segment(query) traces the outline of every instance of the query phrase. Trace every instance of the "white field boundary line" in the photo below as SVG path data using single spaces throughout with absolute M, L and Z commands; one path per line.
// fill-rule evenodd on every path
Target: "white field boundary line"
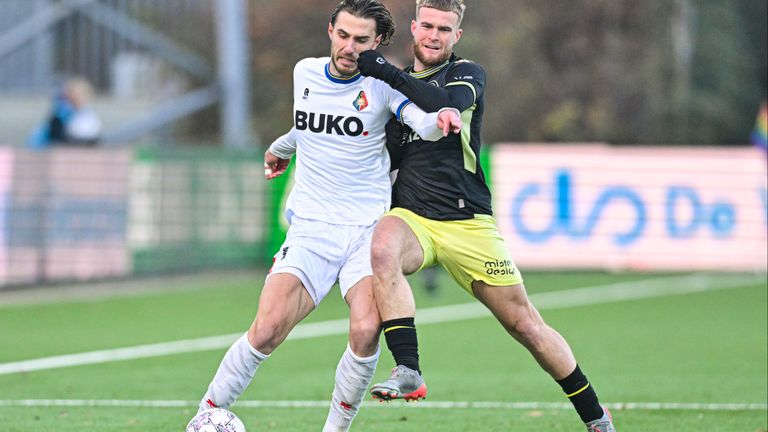
M 136 408 L 197 408 L 199 401 L 172 400 L 97 400 L 67 399 L 25 399 L 21 400 L 0 400 L 0 407 L 113 407 Z M 543 402 L 458 401 L 422 401 L 412 404 L 384 404 L 379 402 L 365 401 L 362 406 L 369 408 L 441 409 L 538 410 L 572 410 L 573 406 L 569 403 Z M 613 410 L 685 411 L 768 411 L 768 404 L 752 403 L 687 403 L 665 402 L 619 402 L 603 404 Z M 236 403 L 237 409 L 250 408 L 328 408 L 329 401 L 275 401 L 241 400 Z
M 739 288 L 765 279 L 762 275 L 735 275 L 692 274 L 679 276 L 656 278 L 535 294 L 529 297 L 539 310 L 548 310 L 687 294 L 709 291 Z M 48 357 L 0 364 L 0 375 L 67 367 L 195 352 L 228 348 L 243 333 L 234 333 L 225 335 L 88 352 Z M 479 301 L 417 310 L 417 324 L 430 324 L 490 317 L 490 313 Z M 287 338 L 295 340 L 342 334 L 346 334 L 348 330 L 348 319 L 341 319 L 298 325 Z

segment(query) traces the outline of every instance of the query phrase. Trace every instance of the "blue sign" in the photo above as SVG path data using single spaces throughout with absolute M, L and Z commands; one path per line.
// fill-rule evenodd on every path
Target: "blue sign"
M 627 227 L 611 234 L 614 244 L 624 247 L 631 245 L 641 239 L 648 227 L 648 210 L 649 204 L 637 190 L 623 185 L 605 185 L 599 192 L 595 201 L 590 203 L 580 202 L 576 197 L 576 187 L 572 172 L 567 169 L 559 169 L 555 171 L 552 187 L 534 183 L 525 183 L 512 198 L 511 207 L 512 224 L 519 236 L 529 243 L 544 243 L 556 236 L 562 236 L 575 240 L 585 240 L 591 238 L 597 227 L 602 223 L 606 223 L 603 216 L 607 209 L 620 206 L 629 210 L 630 217 L 626 221 Z M 666 231 L 671 239 L 691 238 L 703 229 L 708 230 L 717 238 L 726 238 L 732 235 L 737 223 L 737 214 L 735 205 L 722 197 L 711 204 L 701 201 L 701 191 L 694 188 L 682 185 L 670 185 L 664 192 L 665 207 L 663 211 Z M 541 229 L 533 229 L 524 219 L 526 215 L 525 208 L 532 199 L 540 198 L 549 192 L 552 206 L 552 217 L 547 226 Z M 588 206 L 585 218 L 578 218 L 576 208 L 577 204 Z M 763 191 L 763 202 L 768 202 L 765 191 Z

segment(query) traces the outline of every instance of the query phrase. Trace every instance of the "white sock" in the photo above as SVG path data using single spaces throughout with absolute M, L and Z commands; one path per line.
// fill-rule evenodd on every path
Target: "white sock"
M 211 408 L 210 401 L 217 407 L 228 409 L 243 392 L 251 381 L 259 365 L 270 356 L 260 352 L 249 344 L 246 333 L 232 345 L 225 355 L 199 406 L 199 412 Z
M 378 348 L 375 354 L 369 357 L 362 358 L 354 354 L 348 345 L 337 366 L 335 383 L 330 410 L 322 432 L 347 432 L 360 407 L 375 372 L 380 352 Z

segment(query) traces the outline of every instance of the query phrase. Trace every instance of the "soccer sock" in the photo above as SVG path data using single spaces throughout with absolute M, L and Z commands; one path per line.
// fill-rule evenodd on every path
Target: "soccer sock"
M 353 353 L 348 345 L 337 366 L 335 383 L 330 410 L 322 432 L 347 432 L 360 407 L 376 369 L 380 351 L 377 349 L 376 353 L 369 357 L 360 357 Z
M 199 406 L 199 412 L 214 407 L 212 406 L 228 409 L 243 392 L 251 381 L 259 365 L 270 356 L 260 352 L 249 344 L 246 333 L 231 346 L 225 355 Z
M 386 321 L 382 323 L 383 330 L 386 340 L 387 345 L 393 356 L 397 365 L 403 365 L 420 373 L 417 334 L 414 321 L 414 317 L 407 317 Z
M 600 418 L 604 415 L 604 411 L 598 400 L 596 393 L 586 377 L 577 365 L 574 371 L 562 380 L 557 380 L 566 395 L 570 400 L 583 422 L 586 423 Z

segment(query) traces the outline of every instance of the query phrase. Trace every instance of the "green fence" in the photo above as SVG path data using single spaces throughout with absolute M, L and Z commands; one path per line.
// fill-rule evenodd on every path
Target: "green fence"
M 187 149 L 150 147 L 134 149 L 82 148 L 57 148 L 38 152 L 0 147 L 0 286 L 87 280 L 195 270 L 209 268 L 269 266 L 272 256 L 284 240 L 287 226 L 284 216 L 284 204 L 293 182 L 292 165 L 285 175 L 268 182 L 263 179 L 263 154 L 259 151 L 240 151 L 216 149 Z M 486 170 L 490 169 L 488 154 L 482 153 L 481 162 Z
M 138 150 L 132 169 L 130 190 L 129 243 L 133 258 L 133 272 L 139 274 L 210 267 L 239 266 L 264 263 L 265 259 L 265 247 L 268 240 L 268 228 L 272 205 L 263 177 L 263 155 L 259 152 L 242 152 L 215 150 L 152 149 Z

